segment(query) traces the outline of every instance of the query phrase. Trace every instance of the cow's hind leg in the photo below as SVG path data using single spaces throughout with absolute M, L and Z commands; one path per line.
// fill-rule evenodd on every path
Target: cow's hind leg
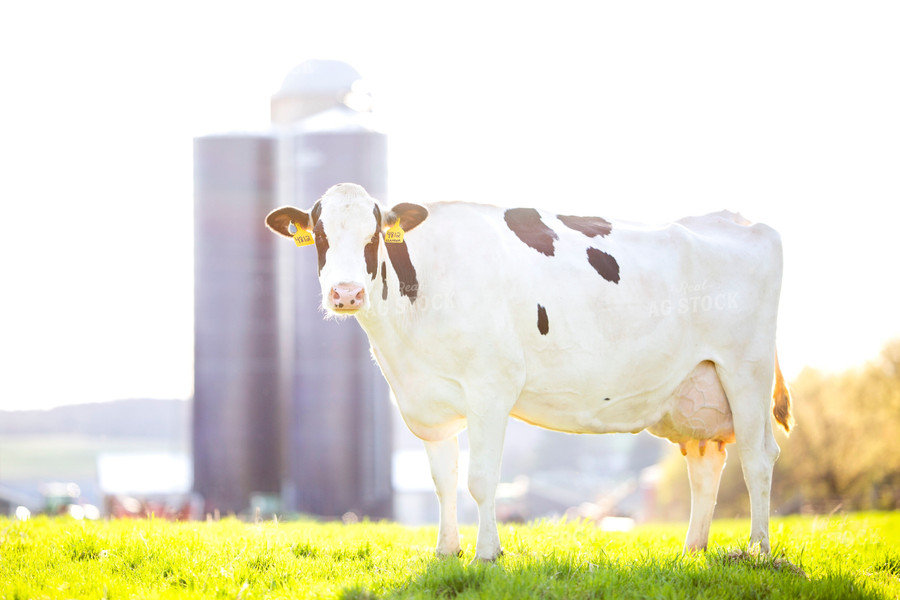
M 751 531 L 750 544 L 752 548 L 758 545 L 760 552 L 770 553 L 769 528 L 771 487 L 774 464 L 779 454 L 779 449 L 774 437 L 771 424 L 767 416 L 761 432 L 757 434 L 760 439 L 741 441 L 741 437 L 736 438 L 741 457 L 743 473 L 750 497 L 751 511 Z M 741 434 L 737 430 L 736 437 Z M 736 430 L 738 426 L 736 418 Z
M 457 512 L 458 458 L 458 438 L 454 436 L 448 439 L 436 442 L 423 442 L 429 459 L 431 471 L 440 507 L 439 528 L 436 555 L 440 557 L 445 556 L 459 556 L 461 552 L 458 529 Z
M 685 542 L 685 551 L 703 550 L 707 547 L 709 532 L 726 455 L 724 444 L 713 442 L 707 444 L 692 440 L 683 446 L 687 463 L 691 489 L 691 506 L 690 523 Z
M 750 498 L 751 512 L 751 533 L 750 540 L 751 550 L 756 548 L 765 553 L 770 553 L 769 524 L 771 487 L 774 464 L 779 454 L 779 449 L 774 436 L 771 419 L 771 398 L 774 375 L 774 355 L 758 362 L 742 376 L 732 376 L 719 370 L 719 375 L 728 398 L 733 415 L 736 444 L 739 450 L 743 474 Z

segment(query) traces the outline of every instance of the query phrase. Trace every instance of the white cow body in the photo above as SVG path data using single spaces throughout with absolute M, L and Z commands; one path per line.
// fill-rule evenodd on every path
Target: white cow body
M 562 237 L 556 257 L 543 256 L 494 225 L 503 224 L 502 207 L 449 203 L 428 206 L 429 217 L 406 237 L 413 265 L 429 265 L 418 270 L 419 296 L 415 304 L 389 292 L 397 286 L 388 273 L 389 306 L 357 315 L 412 431 L 424 439 L 444 439 L 451 420 L 465 427 L 467 395 L 478 394 L 470 382 L 492 382 L 508 389 L 506 413 L 538 426 L 575 433 L 637 432 L 657 423 L 667 411 L 673 390 L 705 359 L 719 364 L 750 359 L 745 343 L 734 349 L 736 339 L 752 339 L 760 326 L 773 330 L 780 285 L 768 288 L 769 306 L 761 307 L 757 282 L 746 277 L 756 263 L 769 264 L 773 280 L 780 282 L 780 250 L 776 232 L 760 224 L 750 229 L 714 214 L 698 220 L 713 230 L 707 239 L 679 224 L 654 229 L 617 227 L 604 245 L 618 260 L 623 278 L 615 285 L 598 276 L 583 257 L 588 237 L 553 223 L 552 214 L 541 216 Z M 552 335 L 541 335 L 536 326 L 536 304 L 546 307 Z M 756 236 L 770 243 L 751 254 L 740 250 Z M 772 337 L 758 351 L 758 360 L 774 356 Z M 380 280 L 375 280 L 370 297 L 380 295 Z M 509 243 L 486 245 L 499 234 Z M 691 273 L 691 263 L 701 266 Z
M 425 442 L 442 508 L 438 554 L 459 553 L 456 529 L 456 434 L 468 426 L 471 452 L 469 488 L 480 508 L 476 557 L 491 560 L 501 552 L 492 505 L 508 415 L 545 428 L 576 433 L 636 432 L 646 429 L 680 444 L 687 457 L 692 484 L 692 518 L 685 546 L 705 548 L 727 442 L 738 442 L 753 507 L 752 541 L 768 551 L 768 504 L 772 465 L 778 453 L 769 416 L 776 368 L 775 331 L 782 265 L 780 238 L 773 229 L 724 212 L 657 227 L 593 220 L 588 232 L 573 227 L 555 213 L 462 203 L 400 205 L 391 211 L 379 206 L 358 186 L 343 184 L 329 189 L 302 228 L 319 232 L 320 279 L 325 309 L 354 315 L 368 335 L 375 356 L 410 430 Z M 409 261 L 387 253 L 401 249 L 371 235 L 392 225 L 411 205 L 420 211 L 407 219 L 403 245 Z M 377 241 L 376 271 L 363 257 L 363 245 Z M 272 215 L 268 222 L 279 233 L 291 235 Z

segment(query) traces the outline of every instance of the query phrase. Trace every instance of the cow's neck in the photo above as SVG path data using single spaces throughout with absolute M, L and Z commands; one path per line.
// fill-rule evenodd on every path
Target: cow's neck
M 407 322 L 415 308 L 415 304 L 421 301 L 419 286 L 405 245 L 398 245 L 389 252 L 386 244 L 382 241 L 379 249 L 377 271 L 371 286 L 370 303 L 370 310 L 357 316 L 359 322 L 375 345 L 384 345 L 386 336 L 396 336 L 398 328 Z

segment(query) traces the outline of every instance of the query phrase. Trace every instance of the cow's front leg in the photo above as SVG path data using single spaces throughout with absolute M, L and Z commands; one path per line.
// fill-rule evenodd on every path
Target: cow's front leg
M 432 476 L 435 486 L 440 508 L 439 530 L 436 551 L 437 557 L 450 556 L 457 556 L 461 555 L 457 517 L 458 453 L 458 443 L 457 436 L 438 442 L 423 442 L 429 459 Z
M 502 554 L 495 512 L 495 496 L 500 474 L 501 458 L 507 421 L 507 416 L 503 414 L 481 415 L 474 417 L 470 416 L 468 420 L 470 455 L 468 484 L 470 492 L 478 507 L 479 523 L 475 554 L 476 560 L 492 561 Z

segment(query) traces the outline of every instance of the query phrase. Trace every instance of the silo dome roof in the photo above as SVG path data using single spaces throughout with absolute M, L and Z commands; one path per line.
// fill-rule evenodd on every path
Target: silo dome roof
M 285 78 L 277 95 L 314 94 L 332 94 L 350 91 L 352 84 L 361 79 L 360 74 L 352 67 L 343 61 L 315 59 L 302 62 L 290 71 Z

